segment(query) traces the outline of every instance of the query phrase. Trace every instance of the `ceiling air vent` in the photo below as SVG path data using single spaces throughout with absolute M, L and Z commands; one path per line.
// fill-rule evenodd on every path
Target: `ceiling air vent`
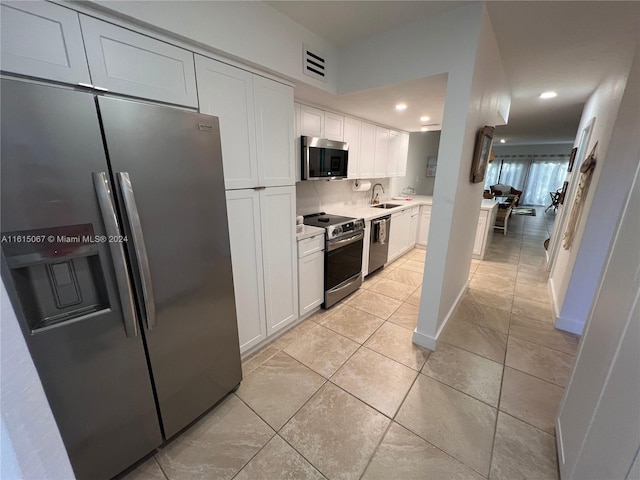
M 303 73 L 309 76 L 323 81 L 327 81 L 326 76 L 325 64 L 326 62 L 323 54 L 315 50 L 309 48 L 305 45 L 303 45 Z

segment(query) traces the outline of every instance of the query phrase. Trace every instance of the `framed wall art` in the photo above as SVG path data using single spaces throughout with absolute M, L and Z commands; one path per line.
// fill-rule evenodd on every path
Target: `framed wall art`
M 476 141 L 471 171 L 470 179 L 472 183 L 476 183 L 483 182 L 484 180 L 486 169 L 491 151 L 492 144 L 495 127 L 489 126 L 485 126 L 479 130 Z

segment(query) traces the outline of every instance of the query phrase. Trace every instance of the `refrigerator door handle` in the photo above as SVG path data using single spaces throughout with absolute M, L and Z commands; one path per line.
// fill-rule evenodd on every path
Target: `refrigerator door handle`
M 124 321 L 125 330 L 127 337 L 133 337 L 137 336 L 137 324 L 133 296 L 127 268 L 123 246 L 121 242 L 108 242 L 114 268 Z M 92 176 L 100 209 L 105 227 L 108 236 L 119 238 L 121 234 L 116 215 L 113 198 L 108 178 L 105 172 L 93 172 Z
M 142 290 L 146 315 L 146 325 L 148 330 L 153 330 L 156 326 L 156 319 L 155 304 L 148 258 L 138 211 L 130 177 L 128 172 L 118 172 L 117 176 L 122 195 L 125 208 L 129 222 L 137 262 L 140 273 Z

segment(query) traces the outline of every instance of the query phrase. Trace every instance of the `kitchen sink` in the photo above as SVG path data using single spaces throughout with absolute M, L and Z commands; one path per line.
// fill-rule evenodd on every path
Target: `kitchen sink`
M 383 203 L 385 204 L 380 204 L 372 206 L 375 208 L 389 209 L 399 207 L 402 205 L 397 204 Z

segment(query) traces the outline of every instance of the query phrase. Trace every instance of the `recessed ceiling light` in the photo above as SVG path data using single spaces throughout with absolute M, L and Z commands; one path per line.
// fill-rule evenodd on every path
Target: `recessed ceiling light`
M 555 98 L 557 95 L 557 93 L 553 91 L 549 91 L 547 92 L 541 93 L 539 97 L 543 99 Z
M 423 132 L 425 132 L 429 130 L 429 128 L 425 126 L 424 126 L 419 129 Z
M 503 139 L 500 139 L 500 143 L 502 144 L 506 143 L 506 141 L 503 137 Z
M 403 103 L 402 103 L 395 105 L 395 109 L 399 111 L 402 111 L 407 109 L 407 105 Z
M 430 120 L 431 119 L 427 116 L 423 116 L 419 118 L 421 122 L 426 122 Z

